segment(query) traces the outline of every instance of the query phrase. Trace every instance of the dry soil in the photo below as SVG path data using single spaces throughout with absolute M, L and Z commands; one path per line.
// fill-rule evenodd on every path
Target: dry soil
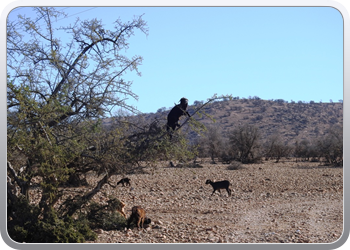
M 242 165 L 243 169 L 229 170 L 228 165 L 220 164 L 213 164 L 203 161 L 199 164 L 204 168 L 184 168 L 170 167 L 167 162 L 155 168 L 147 168 L 143 170 L 147 173 L 128 175 L 131 180 L 131 187 L 123 187 L 119 185 L 115 188 L 105 184 L 103 192 L 94 197 L 94 201 L 105 202 L 111 194 L 126 203 L 125 211 L 128 216 L 131 212 L 131 208 L 136 205 L 142 206 L 152 221 L 148 228 L 119 230 L 111 231 L 97 230 L 98 236 L 96 243 L 331 243 L 336 241 L 341 237 L 343 230 L 343 169 L 326 166 L 316 162 L 297 162 L 290 160 L 277 163 L 269 161 L 262 164 Z M 230 198 L 225 190 L 211 196 L 213 188 L 204 182 L 208 179 L 219 181 L 226 179 L 231 182 L 232 194 Z M 115 183 L 123 176 L 113 176 L 111 180 Z M 91 178 L 91 184 L 98 180 Z

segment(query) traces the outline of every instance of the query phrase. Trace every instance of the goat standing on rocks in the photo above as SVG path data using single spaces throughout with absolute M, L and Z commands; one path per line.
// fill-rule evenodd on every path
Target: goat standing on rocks
M 138 206 L 134 206 L 132 209 L 132 211 L 131 215 L 128 220 L 127 228 L 130 228 L 130 224 L 134 221 L 136 220 L 137 222 L 137 227 L 140 228 L 140 227 L 142 228 L 144 227 L 144 223 L 149 224 L 151 223 L 151 219 L 150 219 L 146 217 L 146 213 L 144 209 L 142 207 Z
M 229 188 L 230 182 L 227 180 L 220 181 L 216 182 L 212 182 L 212 181 L 208 179 L 206 182 L 206 184 L 208 184 L 212 185 L 212 186 L 214 190 L 212 194 L 212 196 L 217 189 L 221 194 L 220 189 L 226 189 L 227 192 L 230 197 L 231 195 L 231 189 Z
M 130 185 L 130 179 L 128 178 L 124 178 L 117 182 L 117 185 L 122 184 L 122 186 L 128 185 L 129 187 Z

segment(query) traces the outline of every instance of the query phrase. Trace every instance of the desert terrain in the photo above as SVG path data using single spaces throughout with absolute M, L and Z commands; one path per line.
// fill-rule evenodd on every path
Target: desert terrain
M 136 228 L 130 229 L 105 231 L 101 229 L 96 230 L 99 238 L 94 243 L 331 243 L 336 241 L 341 237 L 343 229 L 343 169 L 326 166 L 318 162 L 296 162 L 292 159 L 285 160 L 278 163 L 271 161 L 266 161 L 260 164 L 243 164 L 241 168 L 232 170 L 228 164 L 211 164 L 208 159 L 199 161 L 201 168 L 170 167 L 169 163 L 164 163 L 155 168 L 144 168 L 141 173 L 127 175 L 131 180 L 131 187 L 118 185 L 115 189 L 109 185 L 103 185 L 103 191 L 97 194 L 93 199 L 98 202 L 105 202 L 109 196 L 114 196 L 126 203 L 125 212 L 129 216 L 131 212 L 131 208 L 136 205 L 142 206 L 146 211 L 146 215 L 153 221 L 148 227 L 141 229 Z M 228 196 L 226 190 L 212 194 L 213 190 L 212 186 L 204 184 L 208 178 L 216 181 L 228 179 L 231 183 L 232 195 Z M 99 180 L 90 175 L 88 182 L 92 185 Z M 113 176 L 111 181 L 116 184 L 118 180 L 126 176 Z

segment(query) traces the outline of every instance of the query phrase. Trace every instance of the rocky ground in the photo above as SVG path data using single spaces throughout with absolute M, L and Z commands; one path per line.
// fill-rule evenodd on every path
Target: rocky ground
M 214 164 L 207 162 L 200 163 L 203 168 L 191 168 L 169 167 L 168 163 L 153 169 L 144 169 L 148 173 L 129 175 L 131 187 L 118 186 L 114 188 L 108 185 L 103 186 L 104 191 L 94 197 L 96 201 L 103 202 L 110 195 L 116 196 L 122 201 L 126 203 L 125 212 L 130 215 L 132 206 L 139 205 L 146 209 L 147 216 L 153 221 L 148 228 L 140 229 L 130 229 L 111 231 L 97 230 L 98 236 L 96 243 L 294 243 L 331 243 L 340 238 L 343 230 L 343 169 L 324 166 L 319 163 L 285 161 L 280 163 L 270 161 L 263 164 L 242 165 L 242 169 L 230 170 L 226 168 L 230 165 Z M 232 196 L 228 197 L 228 193 L 224 190 L 211 196 L 213 190 L 211 186 L 204 183 L 208 179 L 219 181 L 226 179 L 231 182 Z M 114 176 L 112 180 L 116 183 L 122 176 Z

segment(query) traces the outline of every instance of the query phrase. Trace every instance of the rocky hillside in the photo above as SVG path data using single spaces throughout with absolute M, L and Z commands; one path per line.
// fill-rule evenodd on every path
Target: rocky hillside
M 286 140 L 301 140 L 305 139 L 310 140 L 314 138 L 322 136 L 326 133 L 327 129 L 334 125 L 338 125 L 342 126 L 343 120 L 343 103 L 320 103 L 312 102 L 308 103 L 300 102 L 288 102 L 281 100 L 263 100 L 258 98 L 242 99 L 235 99 L 231 100 L 210 103 L 200 110 L 213 118 L 215 122 L 204 115 L 195 114 L 193 118 L 206 125 L 214 124 L 220 128 L 224 135 L 236 126 L 246 124 L 253 124 L 258 127 L 263 139 L 275 133 L 279 134 Z M 143 119 L 149 123 L 156 119 L 161 123 L 166 123 L 166 117 L 170 109 L 161 108 L 157 113 L 143 114 Z M 189 133 L 191 139 L 195 138 L 196 134 L 185 126 L 183 129 Z M 192 115 L 198 106 L 192 105 L 187 108 Z M 196 103 L 200 105 L 201 101 Z

